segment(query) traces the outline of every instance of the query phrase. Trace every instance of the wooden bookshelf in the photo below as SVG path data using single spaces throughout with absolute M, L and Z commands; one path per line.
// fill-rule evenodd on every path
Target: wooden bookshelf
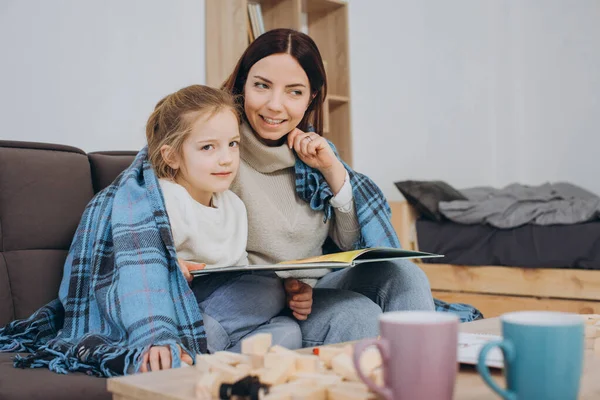
M 317 44 L 326 64 L 328 83 L 328 94 L 324 108 L 325 114 L 323 135 L 334 143 L 345 162 L 352 166 L 352 146 L 350 110 L 349 44 L 348 25 L 348 2 L 339 0 L 250 0 L 261 4 L 265 29 L 286 28 L 298 30 L 306 30 Z M 229 75 L 248 44 L 248 25 L 247 8 L 248 0 L 206 0 L 206 79 L 208 85 L 219 87 Z

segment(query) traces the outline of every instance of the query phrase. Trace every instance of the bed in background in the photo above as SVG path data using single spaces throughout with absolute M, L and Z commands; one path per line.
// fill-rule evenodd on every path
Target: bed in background
M 437 264 L 420 262 L 418 264 L 428 276 L 435 297 L 448 302 L 461 302 L 471 304 L 483 312 L 485 317 L 494 317 L 506 312 L 521 310 L 551 310 L 600 314 L 600 270 L 580 268 L 594 268 L 595 265 L 580 265 L 558 268 L 539 268 L 531 264 L 527 266 L 519 265 L 510 266 L 488 265 Z M 392 222 L 402 245 L 406 249 L 428 251 L 430 249 L 420 248 L 417 227 L 418 212 L 407 201 L 389 202 L 392 210 Z

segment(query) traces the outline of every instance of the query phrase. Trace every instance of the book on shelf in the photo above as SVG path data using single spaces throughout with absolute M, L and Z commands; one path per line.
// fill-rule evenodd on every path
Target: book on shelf
M 402 259 L 416 259 L 438 257 L 443 257 L 440 255 L 431 253 L 405 250 L 401 249 L 380 247 L 381 248 L 371 248 L 335 253 L 296 260 L 285 261 L 277 264 L 256 265 L 224 266 L 207 265 L 204 269 L 191 271 L 191 274 L 195 276 L 221 272 L 247 271 L 266 270 L 278 271 L 308 269 L 331 268 L 347 268 L 356 266 L 364 263 L 386 261 Z
M 250 11 L 250 5 L 248 5 L 248 12 L 246 13 L 247 19 L 247 30 L 249 44 L 253 42 L 255 38 L 252 27 L 252 23 Z
M 265 33 L 265 29 L 261 4 L 256 2 L 255 7 L 258 22 L 259 34 L 259 35 Z
M 262 34 L 265 33 L 265 29 L 261 5 L 258 3 L 247 3 L 248 13 L 248 19 L 249 27 L 248 34 L 250 41 L 252 41 Z

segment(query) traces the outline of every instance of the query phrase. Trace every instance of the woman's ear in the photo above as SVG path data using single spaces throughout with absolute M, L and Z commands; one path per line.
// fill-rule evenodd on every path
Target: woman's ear
M 315 92 L 311 94 L 309 101 L 306 107 L 306 110 L 308 110 L 308 109 L 316 97 L 318 93 L 319 92 Z
M 180 167 L 180 157 L 176 153 L 172 147 L 168 145 L 163 145 L 160 149 L 161 155 L 163 160 L 168 166 L 174 170 L 178 170 Z

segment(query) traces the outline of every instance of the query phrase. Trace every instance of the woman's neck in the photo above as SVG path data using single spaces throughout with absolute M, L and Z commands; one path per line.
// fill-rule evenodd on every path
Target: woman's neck
M 270 173 L 294 166 L 296 161 L 294 152 L 286 145 L 270 145 L 263 140 L 256 134 L 248 123 L 244 122 L 240 128 L 242 138 L 240 143 L 241 147 L 240 155 L 243 161 L 250 165 L 255 169 L 263 173 Z
M 244 118 L 244 123 L 249 127 L 251 132 L 255 136 L 258 141 L 266 146 L 271 147 L 277 147 L 281 146 L 285 144 L 287 140 L 287 136 L 289 133 L 284 135 L 280 138 L 276 140 L 266 139 L 260 136 L 257 132 L 252 126 L 246 118 Z
M 287 140 L 287 134 L 285 135 L 281 138 L 277 140 L 273 140 L 267 139 L 264 138 L 259 135 L 252 129 L 253 134 L 255 135 L 258 141 L 265 145 L 269 147 L 278 147 L 284 145 Z

